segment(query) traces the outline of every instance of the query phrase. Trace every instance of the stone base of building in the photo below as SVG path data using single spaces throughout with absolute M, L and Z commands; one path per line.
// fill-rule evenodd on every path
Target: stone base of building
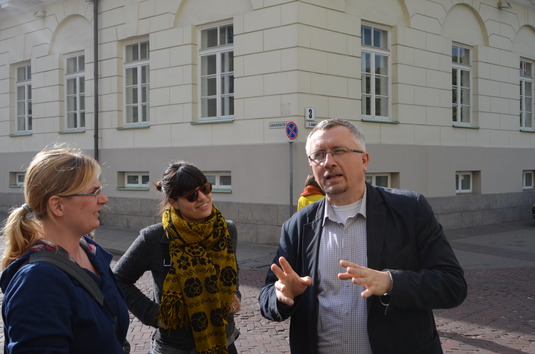
M 428 198 L 439 221 L 446 230 L 451 229 L 475 227 L 513 221 L 532 219 L 531 209 L 535 201 L 535 192 L 523 192 L 519 193 L 510 193 L 486 195 L 469 194 L 450 197 L 444 197 Z M 278 244 L 281 226 L 297 208 L 290 209 L 289 205 L 255 204 L 232 202 L 214 202 L 226 218 L 232 220 L 237 224 L 240 241 L 262 244 Z M 103 225 L 138 230 L 155 223 L 160 222 L 158 200 L 129 198 L 111 198 L 101 213 L 101 221 Z M 7 213 L 14 206 L 22 205 L 23 201 L 21 194 L 5 194 L 0 196 L 0 212 Z

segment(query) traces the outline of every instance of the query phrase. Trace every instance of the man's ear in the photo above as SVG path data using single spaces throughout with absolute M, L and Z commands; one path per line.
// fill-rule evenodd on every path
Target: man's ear
M 56 195 L 53 196 L 48 199 L 48 207 L 51 213 L 55 216 L 62 216 L 64 212 L 64 206 L 62 200 L 62 198 Z
M 368 165 L 370 161 L 370 157 L 368 152 L 365 152 L 361 154 L 362 156 L 361 155 L 363 166 L 364 172 L 367 172 L 368 168 Z

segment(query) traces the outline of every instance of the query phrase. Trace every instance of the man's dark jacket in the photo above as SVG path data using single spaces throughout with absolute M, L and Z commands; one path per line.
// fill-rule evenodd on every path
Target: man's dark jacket
M 394 286 L 389 296 L 373 296 L 367 299 L 368 317 L 368 334 L 373 353 L 400 353 L 443 353 L 431 309 L 450 308 L 460 305 L 467 295 L 467 288 L 462 269 L 442 229 L 425 197 L 413 192 L 376 187 L 366 184 L 367 191 L 366 210 L 368 268 L 391 271 Z M 302 209 L 282 225 L 280 245 L 273 262 L 278 264 L 279 257 L 284 256 L 299 276 L 311 275 L 313 283 L 302 295 L 296 298 L 294 306 L 287 306 L 277 302 L 274 286 L 277 278 L 270 269 L 259 297 L 261 314 L 269 320 L 282 321 L 291 316 L 290 331 L 290 344 L 292 353 L 317 353 L 317 331 L 318 305 L 317 262 L 325 204 L 325 198 Z

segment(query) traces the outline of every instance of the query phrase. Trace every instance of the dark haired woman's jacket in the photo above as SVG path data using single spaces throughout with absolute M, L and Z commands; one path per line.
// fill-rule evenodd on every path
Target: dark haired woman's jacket
M 179 328 L 175 330 L 169 330 L 158 328 L 157 318 L 159 311 L 159 304 L 163 290 L 163 284 L 171 264 L 169 253 L 169 241 L 166 236 L 162 224 L 158 223 L 141 230 L 140 234 L 114 267 L 114 272 L 120 287 L 126 298 L 127 305 L 131 313 L 135 316 L 144 324 L 157 328 L 155 335 L 159 340 L 167 345 L 183 350 L 194 349 L 195 345 L 191 329 Z M 148 270 L 152 273 L 153 287 L 150 293 L 154 295 L 150 299 L 147 295 L 147 289 L 139 289 L 135 284 Z M 239 333 L 235 326 L 234 315 L 230 313 L 227 319 L 228 323 L 226 330 L 228 346 L 236 339 Z M 228 227 L 232 243 L 235 251 L 237 243 L 237 230 L 233 221 L 227 220 Z

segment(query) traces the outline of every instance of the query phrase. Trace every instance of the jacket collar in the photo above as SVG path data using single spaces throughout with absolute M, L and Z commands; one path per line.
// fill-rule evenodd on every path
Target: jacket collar
M 381 195 L 377 190 L 377 188 L 372 186 L 367 183 L 366 185 L 367 191 L 367 224 L 366 222 L 367 230 L 368 258 L 368 267 L 374 269 L 381 270 L 381 257 L 385 235 L 386 220 L 387 212 L 384 200 Z

